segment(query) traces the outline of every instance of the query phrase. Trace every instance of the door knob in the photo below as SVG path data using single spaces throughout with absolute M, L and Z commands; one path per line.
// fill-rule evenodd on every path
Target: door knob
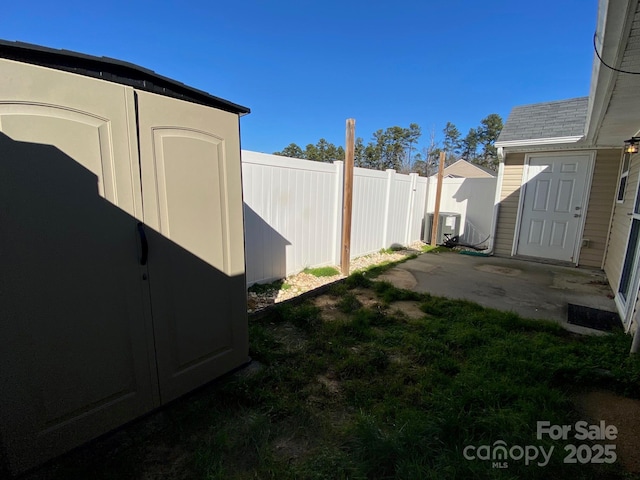
M 574 213 L 574 217 L 577 217 L 575 218 L 580 217 L 581 217 L 581 214 L 576 213 L 575 215 Z

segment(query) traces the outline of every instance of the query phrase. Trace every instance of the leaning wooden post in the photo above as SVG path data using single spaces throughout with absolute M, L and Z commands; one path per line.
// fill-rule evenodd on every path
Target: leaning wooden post
M 350 260 L 351 230 L 352 216 L 353 180 L 354 167 L 355 137 L 355 119 L 347 119 L 346 124 L 346 141 L 344 171 L 343 221 L 342 236 L 341 267 L 342 275 L 349 276 Z
M 440 153 L 438 173 L 437 176 L 437 185 L 436 192 L 435 205 L 431 230 L 431 245 L 436 245 L 437 239 L 437 231 L 439 219 L 441 197 L 444 165 L 446 156 L 445 152 L 441 151 Z

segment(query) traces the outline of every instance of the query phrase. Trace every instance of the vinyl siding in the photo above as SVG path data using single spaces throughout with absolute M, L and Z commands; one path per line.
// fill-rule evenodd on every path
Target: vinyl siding
M 503 180 L 501 187 L 501 191 L 496 232 L 495 247 L 494 251 L 497 256 L 510 256 L 512 250 L 520 192 L 525 154 L 523 153 L 512 153 L 505 156 Z
M 590 194 L 589 203 L 587 208 L 584 231 L 582 238 L 589 240 L 589 246 L 581 248 L 579 260 L 579 265 L 592 267 L 601 268 L 607 244 L 608 232 L 613 203 L 615 199 L 621 154 L 620 148 L 619 149 L 601 150 L 597 152 Z
M 638 184 L 638 177 L 640 173 L 640 155 L 635 155 L 631 160 L 631 164 L 624 197 L 624 202 L 615 204 L 613 217 L 605 261 L 604 269 L 613 290 L 617 291 L 619 284 L 622 267 L 624 259 L 631 221 L 631 217 L 628 215 L 632 210 Z M 619 183 L 618 177 L 616 179 L 616 190 Z

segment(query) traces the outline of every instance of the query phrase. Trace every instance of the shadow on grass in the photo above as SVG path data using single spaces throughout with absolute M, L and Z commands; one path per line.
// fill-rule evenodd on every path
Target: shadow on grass
M 640 396 L 640 360 L 628 357 L 630 337 L 620 334 L 597 337 L 577 337 L 549 322 L 524 319 L 514 314 L 485 308 L 473 303 L 401 290 L 383 282 L 372 282 L 369 273 L 357 273 L 330 288 L 331 301 L 322 309 L 311 303 L 280 305 L 268 315 L 250 322 L 251 355 L 261 366 L 250 373 L 232 376 L 211 385 L 163 410 L 164 424 L 162 431 L 134 438 L 131 449 L 114 454 L 106 469 L 117 469 L 116 465 L 133 465 L 139 474 L 180 472 L 192 478 L 277 479 L 374 478 L 405 478 L 436 479 L 459 478 L 627 478 L 619 465 L 570 465 L 563 463 L 566 441 L 536 440 L 536 422 L 542 420 L 561 425 L 573 424 L 580 419 L 569 398 L 575 389 L 604 388 L 632 397 Z M 465 459 L 461 451 L 468 445 L 490 445 L 499 440 L 512 445 L 538 445 L 555 451 L 545 468 L 513 460 L 505 472 L 492 468 L 491 461 Z M 58 478 L 110 478 L 102 463 L 97 474 L 91 466 L 67 471 Z M 411 319 L 389 307 L 398 301 L 414 301 L 425 316 Z M 366 288 L 381 300 L 381 305 L 366 307 L 355 296 Z M 325 316 L 324 308 L 339 308 L 343 317 Z M 165 452 L 159 468 L 150 465 L 160 452 Z

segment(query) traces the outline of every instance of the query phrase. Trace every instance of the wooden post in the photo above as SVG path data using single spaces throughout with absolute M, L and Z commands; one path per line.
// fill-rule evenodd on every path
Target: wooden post
M 439 219 L 441 197 L 444 165 L 446 156 L 445 152 L 441 151 L 440 153 L 438 173 L 437 176 L 437 185 L 435 203 L 434 214 L 431 231 L 431 245 L 436 245 L 437 239 L 437 231 Z
M 347 119 L 346 124 L 346 138 L 344 170 L 343 221 L 342 236 L 341 269 L 343 275 L 349 276 L 351 235 L 352 211 L 353 185 L 355 137 L 355 119 Z

